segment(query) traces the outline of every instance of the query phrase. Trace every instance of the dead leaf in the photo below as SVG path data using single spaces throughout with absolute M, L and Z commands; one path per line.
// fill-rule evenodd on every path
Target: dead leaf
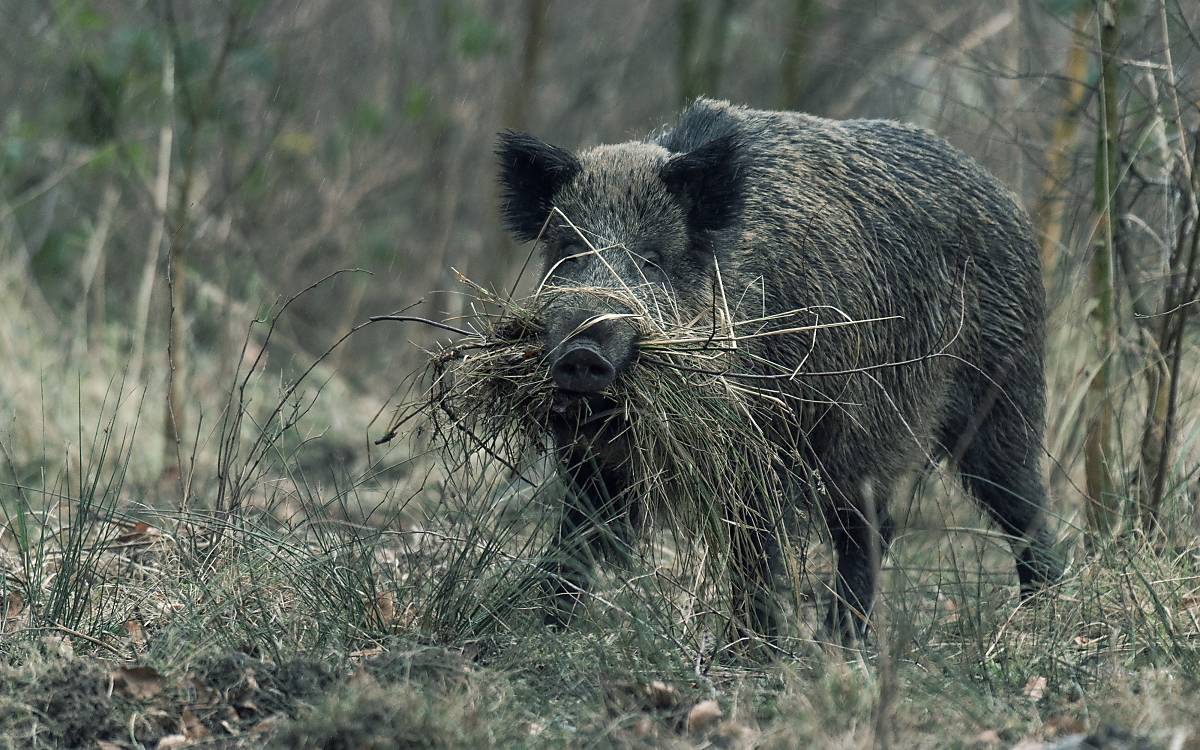
M 248 731 L 254 734 L 272 732 L 288 718 L 285 715 L 277 713 L 263 719 L 251 727 Z
M 215 704 L 218 698 L 218 693 L 195 676 L 191 676 L 189 680 L 191 687 L 195 694 L 195 701 L 194 705 L 206 706 L 210 706 Z
M 395 595 L 390 591 L 383 591 L 376 596 L 373 606 L 374 613 L 381 625 L 386 627 L 392 625 L 396 619 Z
M 189 741 L 187 737 L 181 734 L 172 734 L 161 737 L 156 746 L 156 750 L 173 750 L 187 745 Z
M 185 707 L 181 713 L 180 720 L 184 735 L 190 739 L 199 739 L 207 737 L 210 733 L 206 726 L 202 723 L 190 708 Z
M 750 728 L 738 722 L 730 720 L 721 723 L 714 734 L 720 741 L 717 746 L 732 748 L 754 747 L 755 732 Z
M 158 695 L 163 689 L 163 678 L 153 667 L 138 666 L 136 667 L 126 667 L 114 670 L 111 674 L 115 686 L 123 689 L 127 694 L 136 699 L 147 700 Z
M 42 642 L 48 653 L 57 654 L 68 661 L 74 658 L 74 653 L 73 644 L 69 637 L 57 635 L 47 635 L 42 638 Z
M 235 705 L 240 717 L 243 713 L 259 713 L 259 708 L 253 701 L 245 700 L 247 701 L 241 701 Z
M 414 626 L 417 620 L 419 613 L 415 606 L 410 603 L 403 611 L 396 616 L 395 624 L 403 629 L 408 629 Z
M 97 750 L 127 750 L 127 746 L 104 740 L 99 740 L 97 746 Z
M 1049 718 L 1042 726 L 1042 736 L 1057 736 L 1086 733 L 1086 724 L 1077 717 L 1064 714 L 1059 714 Z
M 11 590 L 4 595 L 0 609 L 4 613 L 3 618 L 0 622 L 0 632 L 7 632 L 11 629 L 15 629 L 25 608 L 25 602 L 23 597 L 19 591 Z
M 161 536 L 161 531 L 144 522 L 140 521 L 134 524 L 127 532 L 116 537 L 114 541 L 118 545 L 129 545 L 143 542 L 147 543 Z
M 360 663 L 353 674 L 349 677 L 346 684 L 351 687 L 362 688 L 376 684 L 375 678 L 365 669 L 364 665 Z
M 144 630 L 141 622 L 136 619 L 131 619 L 124 622 L 124 627 L 130 638 L 136 652 L 141 653 L 145 651 L 147 646 Z
M 973 739 L 973 745 L 991 746 L 1000 745 L 1001 739 L 997 731 L 993 729 L 987 729 L 979 732 Z
M 936 602 L 937 607 L 943 613 L 941 621 L 948 624 L 958 622 L 960 618 L 957 604 L 954 599 L 943 594 L 938 594 Z
M 23 597 L 19 591 L 11 590 L 4 597 L 5 604 L 4 609 L 6 619 L 16 618 L 23 610 L 25 605 Z
M 350 658 L 359 659 L 364 659 L 378 656 L 384 653 L 384 649 L 380 646 L 376 646 L 352 652 L 349 655 Z
M 1043 676 L 1031 676 L 1023 688 L 1023 694 L 1031 700 L 1035 701 L 1040 700 L 1044 695 L 1047 684 L 1047 679 Z
M 689 710 L 686 724 L 688 733 L 702 732 L 716 723 L 724 715 L 717 700 L 708 699 L 698 703 Z
M 667 709 L 678 705 L 679 699 L 678 689 L 659 680 L 655 680 L 645 687 L 645 693 L 651 707 L 658 709 Z
M 248 691 L 255 692 L 260 690 L 260 686 L 256 679 L 256 675 L 253 669 L 247 666 L 242 673 L 242 681 Z
M 647 738 L 656 734 L 654 724 L 648 716 L 642 715 L 634 722 L 631 728 L 632 733 L 639 738 Z

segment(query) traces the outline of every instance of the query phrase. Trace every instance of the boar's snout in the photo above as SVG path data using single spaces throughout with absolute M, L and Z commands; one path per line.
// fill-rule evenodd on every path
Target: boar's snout
M 633 327 L 625 320 L 600 317 L 599 313 L 577 311 L 573 314 L 558 316 L 547 332 L 547 347 L 550 354 L 550 374 L 556 388 L 564 393 L 585 394 L 596 394 L 609 387 L 628 366 L 633 357 L 635 342 Z
M 561 390 L 580 393 L 595 393 L 601 391 L 612 383 L 616 377 L 616 368 L 593 341 L 577 339 L 564 346 L 562 352 L 552 364 L 551 373 L 555 385 Z

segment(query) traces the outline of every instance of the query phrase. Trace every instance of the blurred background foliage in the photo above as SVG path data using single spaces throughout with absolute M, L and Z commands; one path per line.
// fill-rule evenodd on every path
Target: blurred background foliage
M 666 122 L 691 98 L 703 93 L 758 107 L 796 109 L 827 117 L 891 117 L 930 127 L 984 163 L 1018 194 L 1036 220 L 1052 309 L 1050 450 L 1058 493 L 1135 494 L 1146 459 L 1170 468 L 1164 492 L 1185 489 L 1193 478 L 1185 460 L 1195 422 L 1181 416 L 1165 443 L 1153 418 L 1173 386 L 1177 414 L 1193 395 L 1184 356 L 1192 346 L 1175 308 L 1193 298 L 1185 241 L 1195 233 L 1195 144 L 1200 96 L 1200 6 L 1184 0 L 714 0 L 567 2 L 548 0 L 302 0 L 2 0 L 0 9 L 0 247 L 4 253 L 9 368 L 16 371 L 2 390 L 7 417 L 18 425 L 49 371 L 104 367 L 147 389 L 167 443 L 163 466 L 217 406 L 241 355 L 252 361 L 257 339 L 241 354 L 247 324 L 271 304 L 339 268 L 356 268 L 300 299 L 275 333 L 284 353 L 267 362 L 285 381 L 357 321 L 419 302 L 417 313 L 439 319 L 464 312 L 451 266 L 488 285 L 510 286 L 525 256 L 499 229 L 493 151 L 496 131 L 516 127 L 571 148 L 640 137 Z M 345 393 L 384 399 L 434 332 L 375 325 L 357 335 L 329 361 Z M 1177 339 L 1183 375 L 1170 380 L 1171 342 Z M 1137 447 L 1155 440 L 1167 447 L 1165 463 Z M 1088 443 L 1098 475 L 1084 477 Z

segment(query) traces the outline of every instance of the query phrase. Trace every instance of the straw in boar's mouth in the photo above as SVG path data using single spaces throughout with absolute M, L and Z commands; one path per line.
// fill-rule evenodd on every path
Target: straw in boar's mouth
M 786 426 L 795 418 L 793 397 L 777 386 L 779 381 L 804 376 L 802 365 L 764 362 L 746 342 L 768 336 L 813 333 L 827 327 L 875 322 L 801 323 L 818 317 L 811 309 L 734 321 L 725 304 L 717 304 L 705 317 L 683 320 L 669 303 L 649 309 L 645 301 L 620 289 L 572 289 L 572 293 L 599 294 L 635 312 L 621 317 L 637 328 L 636 360 L 602 392 L 582 398 L 561 393 L 552 380 L 544 339 L 547 291 L 527 298 L 505 298 L 459 277 L 476 298 L 475 314 L 457 324 L 465 333 L 429 354 L 420 397 L 400 407 L 389 434 L 394 435 L 404 424 L 426 425 L 449 473 L 480 464 L 461 460 L 465 455 L 485 455 L 517 477 L 533 458 L 554 454 L 564 444 L 593 451 L 603 464 L 619 464 L 629 499 L 644 511 L 637 514 L 676 541 L 675 564 L 701 561 L 695 584 L 726 599 L 738 564 L 770 538 L 783 549 L 795 548 L 788 536 L 809 507 L 796 501 L 797 494 L 819 492 L 820 480 Z M 797 565 L 797 559 L 786 555 L 785 565 Z

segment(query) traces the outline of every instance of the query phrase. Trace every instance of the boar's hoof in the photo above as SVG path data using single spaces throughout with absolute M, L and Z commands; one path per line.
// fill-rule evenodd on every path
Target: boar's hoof
M 543 623 L 546 627 L 556 630 L 561 630 L 569 628 L 582 606 L 583 592 L 552 573 L 545 586 L 544 591 L 546 598 L 542 613 Z
M 854 647 L 861 646 L 866 640 L 869 630 L 868 620 L 861 612 L 851 607 L 834 594 L 825 608 L 825 614 L 823 630 L 824 636 L 832 643 L 848 647 Z

